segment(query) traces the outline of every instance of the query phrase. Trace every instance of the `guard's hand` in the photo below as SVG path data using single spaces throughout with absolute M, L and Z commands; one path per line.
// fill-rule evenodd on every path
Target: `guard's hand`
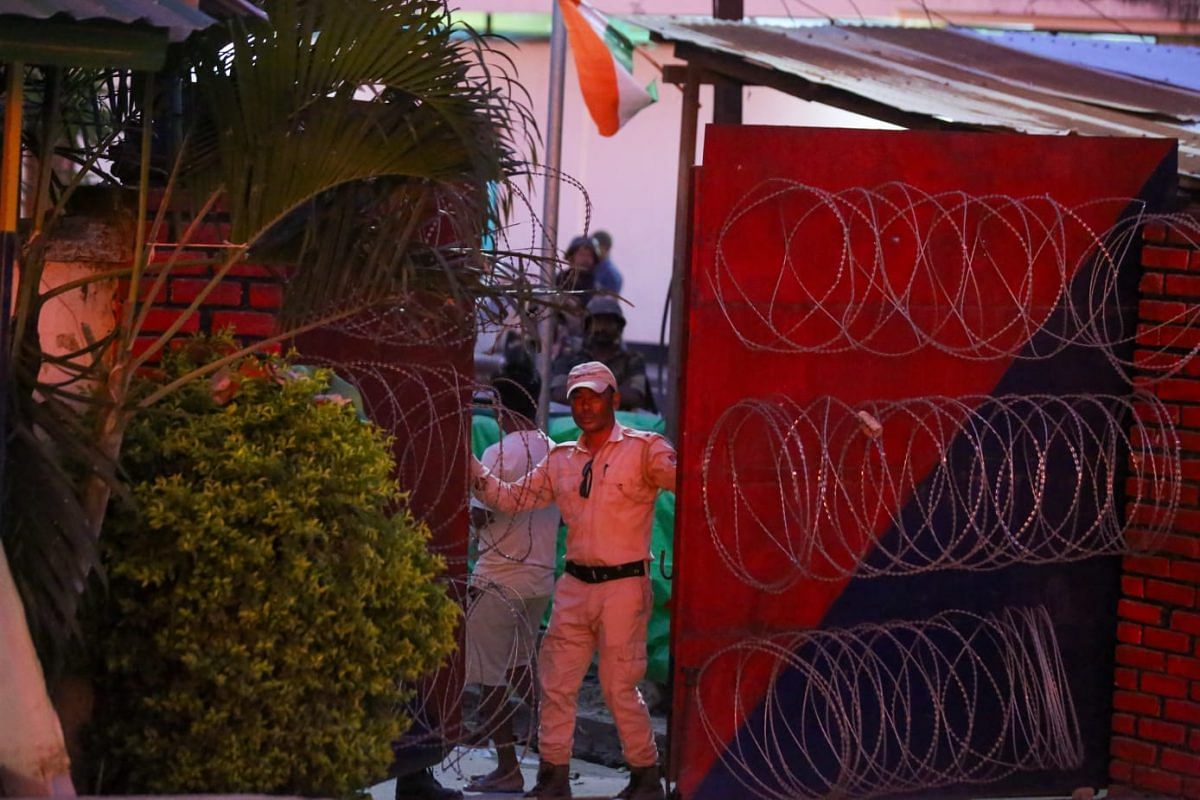
M 486 472 L 485 468 L 475 455 L 471 455 L 469 466 L 470 475 L 473 480 L 477 480 L 483 478 Z

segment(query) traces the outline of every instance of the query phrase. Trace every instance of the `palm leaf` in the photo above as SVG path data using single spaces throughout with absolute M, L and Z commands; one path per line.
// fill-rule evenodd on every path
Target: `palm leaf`
M 80 597 L 89 575 L 100 570 L 97 543 L 89 534 L 88 519 L 79 489 L 82 475 L 92 473 L 117 486 L 114 463 L 92 446 L 92 432 L 77 410 L 49 397 L 34 402 L 27 397 L 13 415 L 16 421 L 9 449 L 10 464 L 16 468 L 8 469 L 10 508 L 6 545 L 13 572 L 24 602 L 31 633 L 50 673 L 62 662 L 64 638 L 75 632 Z
M 197 121 L 197 146 L 183 179 L 198 196 L 224 186 L 232 241 L 256 246 L 253 257 L 294 267 L 285 302 L 289 321 L 327 312 L 330 306 L 402 298 L 400 287 L 445 289 L 457 285 L 440 267 L 450 262 L 467 275 L 489 271 L 478 241 L 493 212 L 487 201 L 490 186 L 507 181 L 521 163 L 517 131 L 534 130 L 527 110 L 508 95 L 513 86 L 482 66 L 488 45 L 472 32 L 453 29 L 444 4 L 435 0 L 395 3 L 384 0 L 277 0 L 268 5 L 271 22 L 237 23 L 227 48 L 211 48 L 197 59 L 196 85 L 206 115 Z M 421 225 L 436 217 L 442 221 L 435 241 L 420 233 Z M 437 213 L 453 205 L 454 215 Z
M 358 308 L 386 305 L 429 311 L 440 306 L 423 300 L 431 292 L 454 299 L 457 310 L 490 293 L 535 300 L 540 289 L 527 276 L 522 255 L 480 252 L 480 234 L 489 227 L 501 229 L 500 208 L 487 198 L 521 196 L 536 126 L 508 72 L 485 66 L 490 44 L 468 29 L 454 28 L 443 0 L 267 0 L 270 21 L 236 21 L 189 44 L 175 62 L 192 101 L 187 140 L 177 175 L 181 193 L 194 199 L 180 221 L 226 220 L 236 247 L 219 264 L 216 280 L 246 254 L 286 266 L 285 323 L 298 329 Z M 127 391 L 138 316 L 65 359 L 39 351 L 37 318 L 47 295 L 33 290 L 41 281 L 30 281 L 17 316 L 30 334 L 15 357 L 17 368 L 5 540 L 30 618 L 42 645 L 60 643 L 74 624 L 81 589 L 99 564 L 95 532 L 110 493 L 121 486 L 116 465 L 124 422 L 140 405 Z M 126 157 L 138 149 L 142 122 L 152 116 L 137 98 L 152 98 L 125 73 L 70 73 L 65 76 L 64 140 L 55 152 L 105 184 L 115 182 L 131 171 L 104 172 L 100 163 L 118 151 Z M 58 215 L 81 176 L 54 175 L 50 199 Z M 39 369 L 49 362 L 68 376 L 54 387 L 38 383 Z M 134 299 L 147 261 L 143 252 L 129 270 Z M 41 245 L 23 254 L 23 268 L 37 269 Z M 90 397 L 91 387 L 102 387 L 103 404 Z M 220 198 L 217 215 L 207 213 L 212 198 Z M 97 426 L 95 413 L 111 425 Z

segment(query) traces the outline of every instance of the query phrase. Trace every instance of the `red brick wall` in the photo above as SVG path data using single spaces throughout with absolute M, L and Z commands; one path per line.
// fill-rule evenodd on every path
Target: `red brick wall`
M 282 287 L 280 277 L 270 269 L 255 265 L 236 265 L 209 294 L 199 309 L 186 320 L 179 333 L 214 332 L 231 327 L 238 340 L 245 344 L 266 338 L 275 332 L 275 315 L 282 302 Z M 135 354 L 142 352 L 154 342 L 158 335 L 167 330 L 209 284 L 213 273 L 211 268 L 185 266 L 172 269 L 163 287 L 159 292 L 134 347 Z M 153 289 L 154 277 L 143 278 L 143 298 Z M 128 289 L 122 287 L 118 296 L 123 298 Z
M 1180 507 L 1173 529 L 1153 554 L 1125 557 L 1119 603 L 1110 774 L 1113 785 L 1126 785 L 1149 792 L 1200 799 L 1200 357 L 1190 359 L 1177 376 L 1150 385 L 1168 407 L 1178 427 L 1183 462 Z M 1172 320 L 1182 314 L 1188 326 L 1155 332 L 1139 328 L 1137 362 L 1147 364 L 1166 357 L 1178 358 L 1200 343 L 1200 326 L 1190 312 L 1200 309 L 1200 251 L 1182 235 L 1157 224 L 1145 230 L 1139 319 L 1142 323 Z

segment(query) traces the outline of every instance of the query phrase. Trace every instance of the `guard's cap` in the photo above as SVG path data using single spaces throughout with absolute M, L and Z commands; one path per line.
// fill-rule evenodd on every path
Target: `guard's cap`
M 625 323 L 625 318 L 620 304 L 615 298 L 601 295 L 592 298 L 588 303 L 586 309 L 587 315 L 593 317 L 603 315 L 608 315 L 616 317 Z
M 568 397 L 578 388 L 585 387 L 602 394 L 608 388 L 617 389 L 617 382 L 611 370 L 601 362 L 591 361 L 577 365 L 569 371 L 567 385 L 567 395 Z

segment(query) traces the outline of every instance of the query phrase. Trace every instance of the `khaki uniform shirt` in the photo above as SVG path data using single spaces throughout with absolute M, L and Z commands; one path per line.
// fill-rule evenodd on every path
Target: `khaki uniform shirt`
M 612 566 L 650 558 L 650 544 L 655 500 L 660 489 L 674 491 L 676 479 L 676 454 L 670 443 L 659 434 L 630 429 L 616 422 L 608 439 L 594 455 L 586 450 L 581 440 L 556 445 L 545 459 L 520 480 L 508 484 L 480 467 L 474 481 L 474 496 L 500 512 L 515 513 L 556 503 L 568 527 L 566 559 L 586 566 Z M 589 498 L 580 497 L 583 467 L 592 460 L 592 478 Z

